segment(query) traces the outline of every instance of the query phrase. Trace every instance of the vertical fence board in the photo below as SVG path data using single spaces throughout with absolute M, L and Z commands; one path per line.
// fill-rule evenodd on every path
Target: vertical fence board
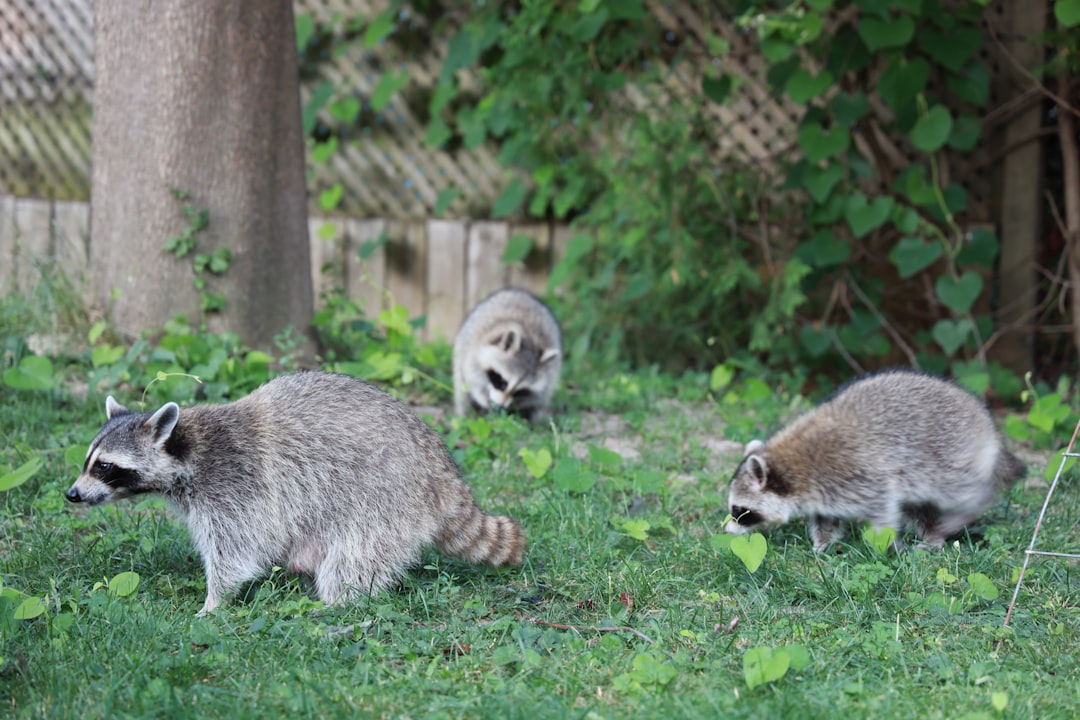
M 567 249 L 571 235 L 570 227 L 564 225 L 557 226 L 552 234 L 551 247 L 551 268 L 553 269 L 566 255 Z M 561 286 L 552 290 L 554 294 L 561 297 L 565 292 Z
M 14 214 L 15 198 L 10 196 L 0 197 L 0 296 L 5 296 L 11 293 L 15 287 L 15 233 Z
M 310 249 L 312 285 L 316 307 L 321 305 L 323 295 L 332 293 L 337 288 L 343 288 L 345 280 L 344 262 L 345 240 L 345 223 L 342 219 L 312 218 L 308 220 Z M 333 234 L 325 238 L 320 233 L 326 225 L 333 229 Z
M 386 222 L 382 220 L 366 220 L 346 219 L 345 224 L 344 261 L 345 271 L 345 285 L 348 297 L 352 300 L 358 302 L 367 316 L 373 318 L 383 309 L 386 287 L 386 258 L 385 245 L 372 251 L 367 250 L 370 244 L 377 243 L 386 230 Z M 367 257 L 360 257 L 363 251 Z
M 387 287 L 393 304 L 405 306 L 411 318 L 423 315 L 426 310 L 427 248 L 426 226 L 423 222 L 409 221 L 393 221 L 388 223 L 387 262 Z
M 467 304 L 470 309 L 487 295 L 507 284 L 508 274 L 502 259 L 509 237 L 508 223 L 483 221 L 472 223 L 469 228 L 468 237 L 468 263 L 466 283 Z
M 466 244 L 467 224 L 463 221 L 432 220 L 427 223 L 429 265 L 427 277 L 428 295 L 428 338 L 433 339 L 441 338 L 452 341 L 463 319 L 466 308 Z
M 53 241 L 55 260 L 58 267 L 71 282 L 85 303 L 90 301 L 88 277 L 89 243 L 89 207 L 88 203 L 57 201 L 53 207 Z
M 545 294 L 547 279 L 550 271 L 552 254 L 550 225 L 537 223 L 532 224 L 512 226 L 511 237 L 518 234 L 523 234 L 533 238 L 533 247 L 523 261 L 512 264 L 509 269 L 509 281 L 511 285 L 529 290 L 535 294 L 540 295 Z
M 15 206 L 16 250 L 16 287 L 23 292 L 29 291 L 40 281 L 38 265 L 52 260 L 52 203 L 46 200 L 28 199 L 17 199 Z

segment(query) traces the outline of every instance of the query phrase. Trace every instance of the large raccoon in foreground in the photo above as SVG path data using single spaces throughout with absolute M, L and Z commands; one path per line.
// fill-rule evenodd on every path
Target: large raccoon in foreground
M 888 371 L 855 380 L 830 399 L 766 441 L 751 440 L 729 486 L 730 519 L 724 530 L 735 535 L 779 525 L 796 518 L 806 517 L 814 549 L 820 551 L 843 536 L 847 521 L 869 521 L 874 529 L 893 528 L 899 534 L 911 524 L 925 545 L 937 547 L 983 513 L 1001 490 L 1025 475 L 1024 464 L 1005 448 L 989 412 L 976 397 L 948 381 L 912 371 Z
M 357 379 L 328 373 L 303 372 L 276 378 L 237 402 L 181 408 L 171 401 L 153 413 L 131 412 L 109 397 L 106 402 L 108 421 L 90 445 L 81 475 L 66 494 L 67 500 L 95 505 L 144 493 L 160 493 L 185 521 L 205 565 L 207 594 L 201 615 L 213 610 L 227 594 L 277 565 L 311 576 L 320 599 L 330 605 L 395 584 L 428 545 L 466 561 L 496 566 L 521 564 L 526 542 L 519 524 L 509 517 L 488 515 L 479 509 L 440 437 L 401 402 Z

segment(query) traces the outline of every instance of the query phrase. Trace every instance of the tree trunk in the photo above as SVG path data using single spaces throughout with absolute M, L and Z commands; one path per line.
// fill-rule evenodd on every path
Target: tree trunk
M 1080 357 L 1080 149 L 1077 142 L 1076 120 L 1072 109 L 1058 105 L 1058 132 L 1061 145 L 1064 195 L 1065 247 L 1068 254 L 1070 304 L 1071 308 L 1074 346 Z M 1066 63 L 1063 63 L 1058 80 L 1058 94 L 1067 103 L 1072 103 L 1070 92 L 1072 78 Z
M 90 267 L 96 296 L 109 305 L 114 328 L 127 336 L 158 328 L 178 313 L 197 323 L 203 316 L 193 263 L 195 254 L 228 247 L 232 258 L 222 275 L 197 274 L 208 281 L 206 290 L 225 295 L 225 309 L 205 315 L 210 330 L 233 330 L 249 346 L 271 350 L 274 335 L 288 327 L 306 335 L 314 308 L 307 227 L 304 155 L 292 2 L 285 0 L 237 3 L 226 0 L 166 0 L 162 2 L 99 0 L 95 3 L 95 94 L 93 123 Z M 185 203 L 208 212 L 208 227 L 195 235 L 195 252 L 181 258 L 163 249 L 170 237 L 180 235 L 192 222 L 181 209 Z M 174 197 L 174 190 L 188 195 L 184 202 Z

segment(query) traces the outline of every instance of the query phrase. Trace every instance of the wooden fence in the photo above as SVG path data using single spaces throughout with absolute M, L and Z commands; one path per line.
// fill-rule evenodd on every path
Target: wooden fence
M 376 317 L 379 311 L 396 304 L 404 305 L 411 317 L 426 316 L 427 322 L 420 334 L 426 339 L 452 339 L 469 308 L 491 291 L 511 283 L 543 294 L 550 270 L 563 253 L 569 234 L 564 226 L 486 221 L 310 218 L 309 225 L 315 303 L 318 308 L 325 294 L 339 291 L 361 304 L 367 317 Z M 87 303 L 93 302 L 88 274 L 90 215 L 88 203 L 0 197 L 0 295 L 29 292 L 42 278 L 42 270 L 55 268 L 71 281 Z M 508 264 L 502 260 L 510 238 L 521 233 L 532 238 L 532 248 L 524 261 Z

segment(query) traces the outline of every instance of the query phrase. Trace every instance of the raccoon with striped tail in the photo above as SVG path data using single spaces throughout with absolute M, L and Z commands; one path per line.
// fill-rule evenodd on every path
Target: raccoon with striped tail
M 496 567 L 521 565 L 526 541 L 520 525 L 509 517 L 488 515 L 479 509 L 439 435 L 395 398 L 357 379 L 324 372 L 301 372 L 276 378 L 234 403 L 181 408 L 170 401 L 155 412 L 131 412 L 109 397 L 106 402 L 107 422 L 89 447 L 82 473 L 66 493 L 68 501 L 95 505 L 147 493 L 159 493 L 186 523 L 205 568 L 207 591 L 201 615 L 214 610 L 226 595 L 278 565 L 312 577 L 319 599 L 331 606 L 394 585 L 428 545 L 468 562 Z
M 925 547 L 937 547 L 985 512 L 1000 491 L 1025 475 L 1025 465 L 1006 448 L 988 410 L 977 398 L 949 381 L 913 371 L 893 370 L 858 378 L 815 409 L 802 416 L 764 442 L 752 440 L 729 485 L 730 519 L 724 528 L 727 533 L 740 534 L 780 525 L 797 518 L 806 518 L 814 550 L 819 551 L 843 537 L 847 521 L 868 521 L 874 529 L 892 528 L 897 533 L 896 548 L 901 549 L 901 532 L 912 525 Z
M 455 338 L 453 360 L 455 411 L 460 416 L 466 415 L 470 408 L 482 413 L 498 409 L 518 413 L 531 422 L 542 421 L 550 416 L 550 403 L 560 377 L 562 361 L 562 344 L 561 331 L 555 316 L 545 304 L 529 292 L 516 288 L 504 288 L 489 295 L 470 311 Z

